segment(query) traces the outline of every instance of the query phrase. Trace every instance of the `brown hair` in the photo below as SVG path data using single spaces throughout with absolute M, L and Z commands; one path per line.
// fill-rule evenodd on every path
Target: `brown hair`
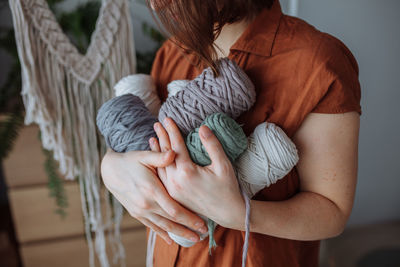
M 257 15 L 260 10 L 271 7 L 274 0 L 147 0 L 148 5 L 152 7 L 153 11 L 167 31 L 172 36 L 171 40 L 181 47 L 185 53 L 193 53 L 196 57 L 196 62 L 192 62 L 197 66 L 203 65 L 212 67 L 215 72 L 214 60 L 217 58 L 216 48 L 212 45 L 225 24 L 230 24 L 245 19 L 251 19 Z

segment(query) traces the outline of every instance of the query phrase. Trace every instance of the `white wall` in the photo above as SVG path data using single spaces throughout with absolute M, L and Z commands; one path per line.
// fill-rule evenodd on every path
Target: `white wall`
M 400 116 L 400 66 L 400 14 L 400 0 L 299 0 L 299 17 L 307 21 L 321 30 L 330 33 L 343 41 L 350 49 L 358 60 L 360 71 L 360 80 L 362 87 L 362 98 L 361 102 L 362 110 L 359 149 L 359 171 L 356 197 L 352 215 L 348 223 L 353 225 L 393 220 L 400 220 Z M 284 8 L 287 1 L 281 0 L 282 5 Z

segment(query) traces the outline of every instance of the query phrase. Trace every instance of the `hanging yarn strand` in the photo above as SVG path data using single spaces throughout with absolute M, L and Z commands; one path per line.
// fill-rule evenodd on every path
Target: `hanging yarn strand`
M 106 252 L 105 228 L 112 224 L 111 212 L 105 218 L 101 208 L 102 198 L 100 192 L 101 183 L 100 174 L 100 159 L 107 148 L 98 134 L 95 123 L 96 111 L 106 100 L 112 97 L 113 93 L 109 85 L 114 84 L 123 77 L 135 71 L 135 58 L 129 8 L 127 0 L 103 0 L 97 22 L 86 55 L 80 54 L 63 32 L 45 0 L 9 0 L 12 14 L 18 53 L 22 69 L 22 96 L 26 111 L 25 124 L 37 123 L 41 131 L 43 148 L 54 151 L 54 157 L 59 163 L 61 173 L 68 179 L 79 178 L 86 235 L 89 248 L 89 266 L 95 266 L 94 256 L 96 255 L 101 266 L 106 267 L 110 265 Z M 119 260 L 123 266 L 124 252 L 119 237 L 119 226 L 113 240 Z M 122 212 L 116 201 L 114 212 L 117 224 Z
M 249 245 L 250 231 L 250 220 L 251 212 L 250 201 L 250 197 L 242 187 L 240 181 L 239 183 L 240 191 L 242 195 L 245 202 L 245 212 L 246 210 L 245 219 L 245 238 L 243 247 L 242 252 L 242 267 L 246 267 L 247 254 Z

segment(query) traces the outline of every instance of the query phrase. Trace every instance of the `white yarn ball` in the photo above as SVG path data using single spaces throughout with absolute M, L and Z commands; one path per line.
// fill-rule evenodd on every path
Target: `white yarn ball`
M 284 132 L 281 128 L 272 123 L 264 122 L 256 127 L 254 131 L 248 138 L 248 147 L 246 151 L 239 156 L 235 163 L 235 167 L 237 171 L 238 180 L 242 187 L 250 198 L 265 187 L 268 187 L 287 175 L 290 171 L 297 163 L 299 159 L 297 150 L 295 145 L 291 140 Z
M 153 115 L 157 116 L 160 108 L 161 107 L 161 103 L 156 91 L 156 87 L 154 81 L 150 75 L 142 74 L 134 74 L 125 77 L 120 80 L 114 87 L 116 97 L 122 95 L 129 93 L 138 96 L 142 100 Z
M 172 240 L 173 240 L 178 244 L 183 247 L 190 247 L 196 244 L 196 242 L 194 242 L 185 238 L 181 237 L 170 232 L 168 232 L 168 234 Z M 200 241 L 204 240 L 208 235 L 208 233 L 204 234 L 197 232 L 196 232 L 199 236 L 200 237 Z
M 174 234 L 170 232 L 168 232 L 168 234 L 172 240 L 173 240 L 178 244 L 181 246 L 186 247 L 190 247 L 196 244 L 196 242 L 195 242 Z M 204 240 L 208 235 L 208 232 L 204 233 L 204 234 L 192 229 L 190 229 L 198 234 L 200 238 L 200 241 Z M 207 225 L 208 218 L 202 215 L 198 215 L 206 222 Z

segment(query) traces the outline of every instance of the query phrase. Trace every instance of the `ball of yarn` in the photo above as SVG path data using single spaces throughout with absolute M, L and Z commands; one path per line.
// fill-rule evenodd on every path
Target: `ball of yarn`
M 171 82 L 167 85 L 168 95 L 168 97 L 174 96 L 180 91 L 184 89 L 190 81 L 191 80 L 175 80 Z
M 200 126 L 205 117 L 218 112 L 222 112 L 235 119 L 254 104 L 256 96 L 254 85 L 246 74 L 234 61 L 225 58 L 215 62 L 220 73 L 220 76 L 215 76 L 211 68 L 207 68 L 197 77 L 188 83 L 184 89 L 180 91 L 174 96 L 167 99 L 160 109 L 159 116 L 159 121 L 163 121 L 167 117 L 172 118 L 185 136 L 192 130 Z
M 156 91 L 155 83 L 153 79 L 150 75 L 142 74 L 135 74 L 124 77 L 114 86 L 115 94 L 116 96 L 120 96 L 129 93 L 138 96 L 142 100 L 153 115 L 157 116 L 161 105 L 161 103 Z
M 143 101 L 137 96 L 130 94 L 127 94 L 113 98 L 104 103 L 98 112 L 96 120 L 97 126 L 102 135 L 104 136 L 107 146 L 117 152 L 123 152 L 135 150 L 149 150 L 148 140 L 152 137 L 156 137 L 153 127 L 153 124 L 157 121 L 156 117 L 152 115 L 146 107 Z
M 241 127 L 231 118 L 225 114 L 221 113 L 215 113 L 206 118 L 201 125 L 207 125 L 220 142 L 226 154 L 232 163 L 247 147 L 247 139 Z M 193 162 L 199 165 L 204 166 L 211 164 L 211 161 L 208 154 L 199 137 L 199 128 L 195 128 L 186 138 L 186 145 Z
M 186 247 L 190 247 L 196 244 L 197 243 L 185 238 L 174 234 L 175 233 L 169 232 L 168 233 L 168 234 L 172 240 L 181 246 Z M 189 229 L 191 230 L 200 236 L 199 237 L 200 241 L 204 240 L 209 234 L 207 231 L 207 233 L 203 233 L 199 232 L 194 229 Z M 208 218 L 200 214 L 197 215 L 202 218 L 206 223 L 208 219 Z
M 257 126 L 252 134 L 248 137 L 248 146 L 246 151 L 242 153 L 235 163 L 235 167 L 237 171 L 237 177 L 239 182 L 246 193 L 250 197 L 254 196 L 258 191 L 275 183 L 280 179 L 287 175 L 292 168 L 296 165 L 299 159 L 297 150 L 295 145 L 281 128 L 272 123 L 265 122 Z

